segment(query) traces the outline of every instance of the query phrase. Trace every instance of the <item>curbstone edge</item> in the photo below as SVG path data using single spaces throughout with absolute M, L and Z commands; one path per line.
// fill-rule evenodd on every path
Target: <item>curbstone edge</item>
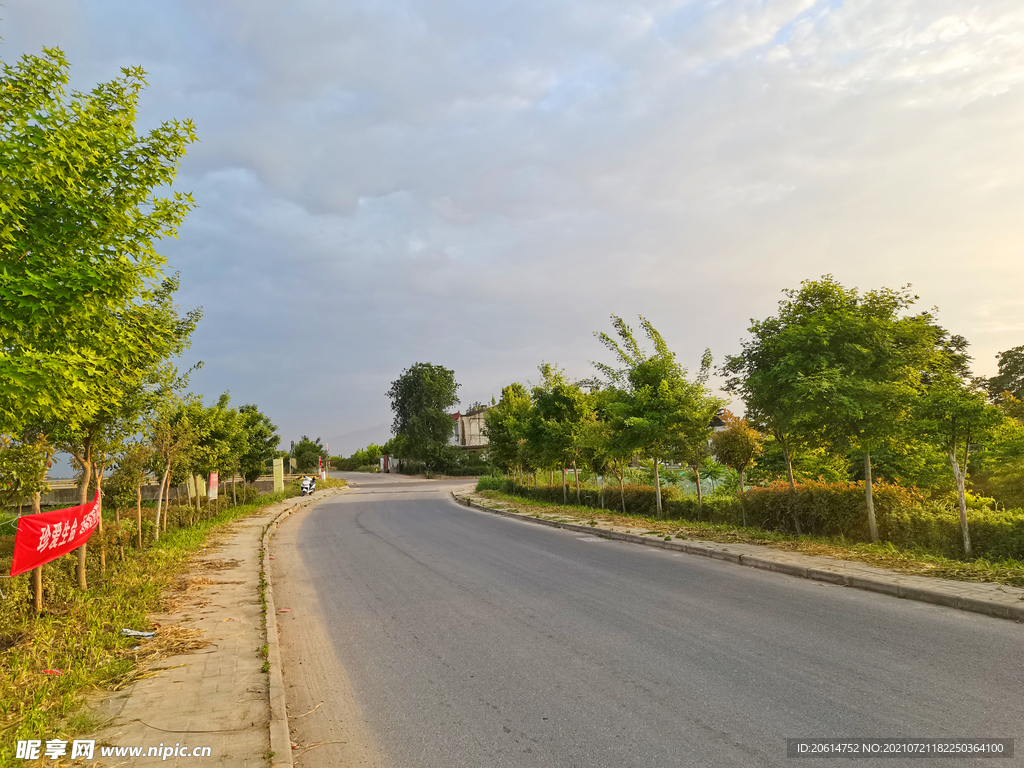
M 474 509 L 552 527 L 581 532 L 609 539 L 665 548 L 755 568 L 888 595 L 899 598 L 939 605 L 1016 621 L 1024 621 L 1024 604 L 1015 606 L 955 595 L 940 591 L 902 585 L 894 582 L 835 572 L 726 551 L 718 548 L 689 543 L 681 543 L 614 531 L 600 530 L 589 527 L 547 520 L 488 507 L 457 496 L 454 491 L 450 494 L 455 502 Z
M 265 583 L 265 603 L 266 643 L 268 648 L 267 659 L 269 663 L 269 702 L 271 712 L 269 726 L 271 761 L 271 767 L 294 768 L 287 712 L 286 699 L 273 593 L 272 572 L 269 563 L 269 551 L 270 539 L 277 526 L 293 512 L 320 502 L 346 489 L 346 488 L 324 489 L 325 495 L 319 498 L 312 496 L 303 498 L 280 512 L 265 528 L 261 541 L 261 567 Z

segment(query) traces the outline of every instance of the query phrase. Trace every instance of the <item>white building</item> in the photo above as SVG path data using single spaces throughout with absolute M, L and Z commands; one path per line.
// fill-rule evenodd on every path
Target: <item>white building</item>
M 471 408 L 465 413 L 458 412 L 452 415 L 454 426 L 450 444 L 467 449 L 476 449 L 488 446 L 488 440 L 484 432 L 485 418 L 488 406 L 479 405 Z

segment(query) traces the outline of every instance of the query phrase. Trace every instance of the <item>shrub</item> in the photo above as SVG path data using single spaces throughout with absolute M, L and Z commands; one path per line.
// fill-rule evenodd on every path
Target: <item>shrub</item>
M 867 542 L 868 536 L 863 483 L 812 482 L 799 483 L 792 492 L 787 482 L 749 489 L 742 498 L 714 497 L 706 499 L 699 511 L 696 497 L 683 495 L 676 487 L 662 488 L 664 513 L 668 519 L 701 520 L 714 523 L 742 525 L 744 504 L 748 525 L 785 533 L 795 533 L 795 518 L 800 520 L 802 532 L 816 535 L 839 536 Z M 872 487 L 880 538 L 901 547 L 914 548 L 952 558 L 964 558 L 958 511 L 940 504 L 926 502 L 919 490 L 900 485 L 878 482 Z M 998 510 L 986 509 L 968 509 L 968 522 L 975 556 L 993 560 L 1024 559 L 1024 509 Z M 487 476 L 478 480 L 477 491 L 495 490 L 531 499 L 563 504 L 562 485 L 531 488 L 501 477 Z M 627 483 L 622 489 L 627 514 L 652 517 L 656 509 L 655 488 Z M 612 512 L 622 511 L 618 485 L 607 485 L 605 489 L 605 508 Z M 592 487 L 581 488 L 580 500 L 585 507 L 600 507 L 599 491 Z M 576 503 L 575 487 L 569 483 L 567 496 L 570 506 Z
M 476 491 L 482 491 L 491 490 L 505 492 L 509 482 L 503 477 L 486 475 L 480 477 L 477 484 Z
M 916 547 L 951 558 L 964 558 L 963 542 L 958 511 L 939 504 L 927 504 L 914 507 L 896 508 L 879 519 L 880 532 L 885 539 L 899 546 Z M 975 556 L 990 559 L 1024 559 L 1024 510 L 969 509 L 967 513 L 969 531 Z

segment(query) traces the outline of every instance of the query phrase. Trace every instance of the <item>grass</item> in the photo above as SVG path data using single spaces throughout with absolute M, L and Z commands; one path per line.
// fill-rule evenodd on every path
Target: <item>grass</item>
M 98 546 L 89 546 L 87 571 L 91 588 L 85 594 L 76 589 L 74 552 L 44 565 L 45 612 L 38 616 L 30 609 L 30 573 L 0 581 L 0 671 L 0 768 L 22 764 L 14 759 L 14 745 L 21 739 L 69 738 L 97 727 L 81 704 L 84 693 L 115 690 L 146 674 L 147 666 L 162 657 L 204 646 L 199 631 L 160 626 L 154 639 L 143 641 L 121 635 L 121 629 L 152 630 L 149 614 L 167 607 L 166 590 L 190 570 L 190 557 L 203 548 L 212 535 L 226 533 L 232 522 L 282 500 L 298 495 L 297 483 L 282 492 L 266 494 L 253 503 L 226 508 L 211 518 L 163 533 L 159 542 L 140 551 L 126 545 L 123 563 L 116 544 L 107 543 L 106 574 L 99 575 Z M 9 571 L 13 536 L 0 538 L 0 571 Z
M 857 561 L 903 573 L 964 581 L 985 582 L 1024 587 L 1024 562 L 1013 560 L 992 561 L 981 558 L 970 560 L 957 560 L 910 549 L 899 548 L 887 542 L 873 544 L 851 541 L 843 537 L 801 536 L 753 528 L 676 519 L 660 520 L 654 517 L 628 515 L 586 507 L 566 506 L 549 502 L 530 500 L 497 491 L 478 491 L 479 496 L 504 503 L 516 511 L 531 516 L 569 515 L 593 527 L 602 522 L 634 528 L 646 526 L 644 533 L 679 538 L 693 538 L 722 543 L 747 543 L 809 554 L 831 556 L 842 560 Z

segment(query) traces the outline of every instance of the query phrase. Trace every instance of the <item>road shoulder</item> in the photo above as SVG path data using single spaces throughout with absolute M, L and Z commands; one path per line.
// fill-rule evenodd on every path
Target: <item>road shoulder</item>
M 333 768 L 353 766 L 376 768 L 385 765 L 365 723 L 350 681 L 334 650 L 334 641 L 321 618 L 316 588 L 310 580 L 298 549 L 299 531 L 314 510 L 307 508 L 292 514 L 280 526 L 271 540 L 270 552 L 273 557 L 270 572 L 275 602 L 289 724 L 295 765 L 301 768 Z M 331 706 L 319 706 L 328 701 Z

